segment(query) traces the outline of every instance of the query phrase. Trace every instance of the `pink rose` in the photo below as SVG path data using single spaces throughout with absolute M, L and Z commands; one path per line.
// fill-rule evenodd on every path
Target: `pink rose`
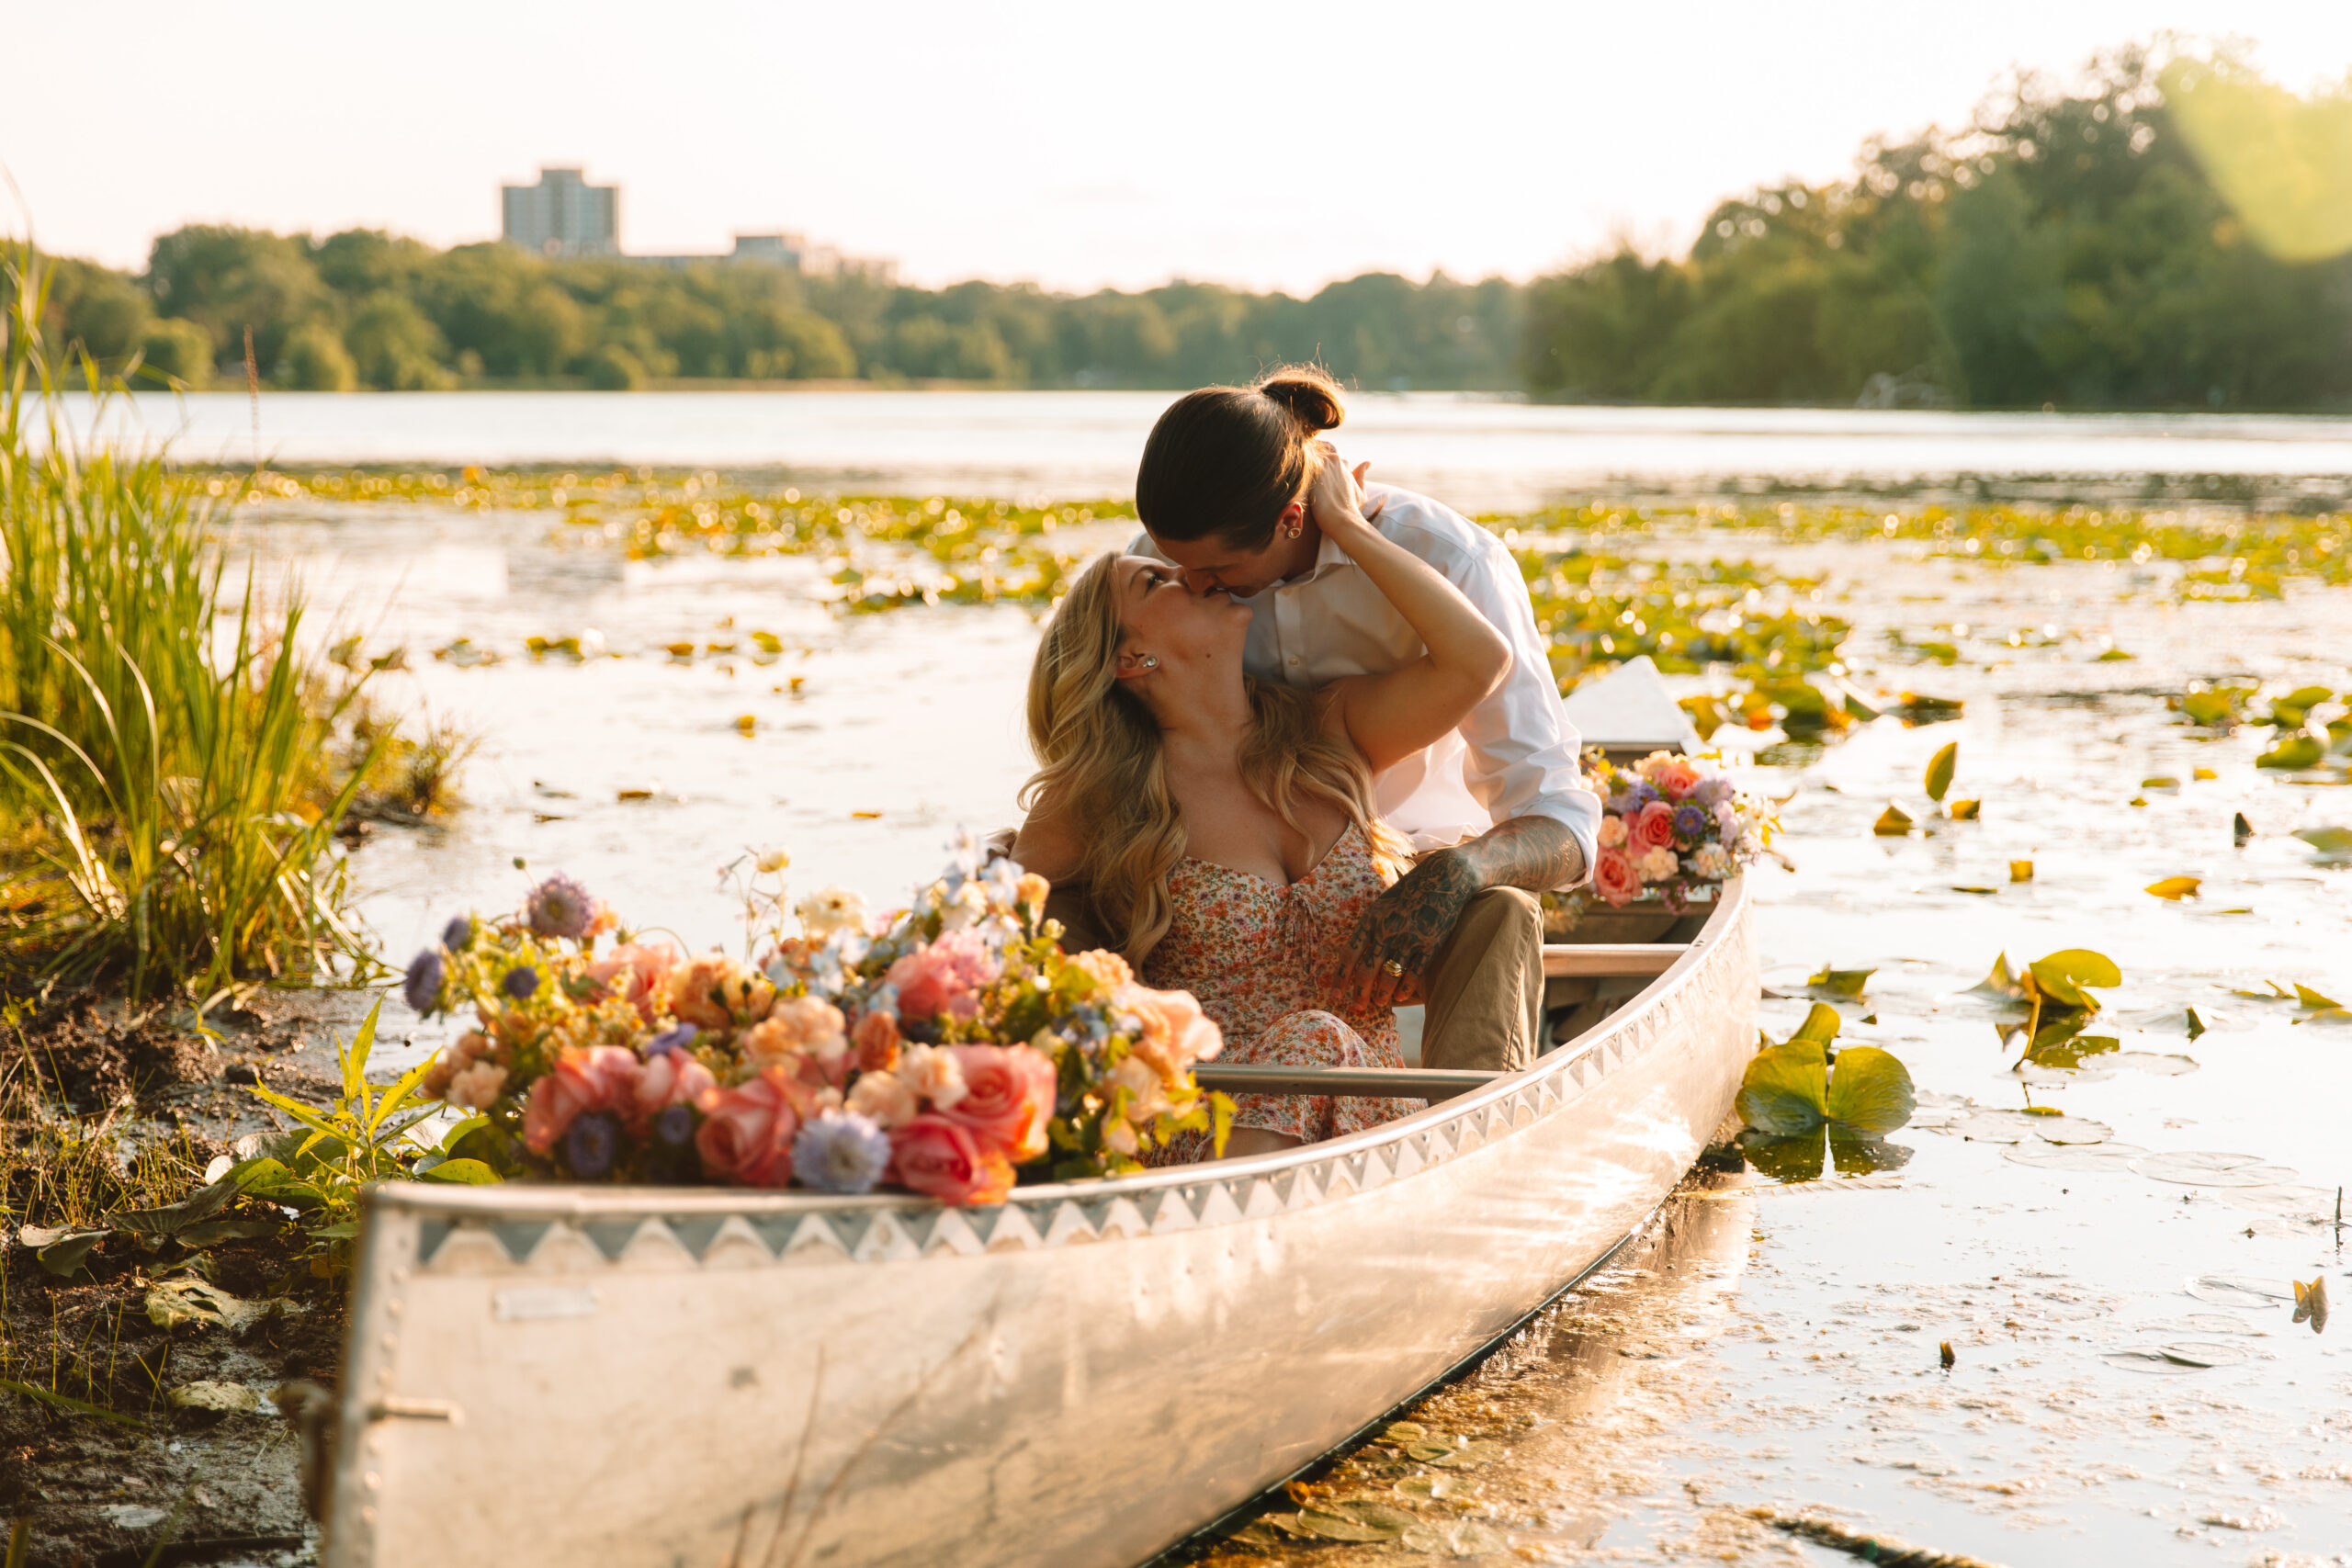
M 647 1024 L 655 1023 L 668 976 L 680 961 L 678 953 L 667 944 L 629 943 L 615 947 L 606 956 L 589 964 L 584 976 L 596 988 L 593 1000 L 616 996 L 629 1002 Z
M 1640 895 L 1644 886 L 1640 875 L 1625 852 L 1618 849 L 1605 849 L 1599 853 L 1595 869 L 1595 886 L 1604 899 L 1613 906 L 1623 906 Z
M 1013 1167 L 1000 1152 L 983 1148 L 969 1130 L 941 1114 L 923 1114 L 890 1133 L 892 1155 L 887 1180 L 954 1206 L 1001 1203 L 1013 1187 Z
M 1700 772 L 1688 761 L 1679 757 L 1657 765 L 1649 774 L 1651 784 L 1670 801 L 1679 803 L 1690 797 L 1700 783 Z
M 978 1011 L 977 989 L 996 977 L 997 968 L 981 938 L 971 931 L 956 931 L 897 959 L 886 975 L 886 981 L 898 989 L 899 1015 L 908 1019 L 924 1019 L 942 1014 L 968 1018 Z
M 1114 1006 L 1135 1013 L 1142 1024 L 1142 1036 L 1133 1043 L 1134 1054 L 1154 1067 L 1171 1088 L 1180 1083 L 1197 1061 L 1214 1058 L 1222 1048 L 1222 1033 L 1217 1024 L 1204 1014 L 1196 998 L 1188 991 L 1160 991 L 1132 985 L 1114 994 Z
M 1016 1164 L 1034 1159 L 1047 1152 L 1046 1126 L 1056 1104 L 1057 1081 L 1055 1065 L 1041 1053 L 1027 1046 L 948 1046 L 962 1073 L 967 1092 L 941 1114 L 973 1133 L 985 1148 L 1001 1152 Z
M 697 1103 L 705 1117 L 695 1139 L 706 1173 L 741 1185 L 780 1188 L 789 1184 L 792 1174 L 792 1145 L 806 1111 L 812 1109 L 806 1089 L 780 1069 L 772 1069 L 735 1088 L 707 1089 Z
M 632 1131 L 641 1135 L 647 1126 L 667 1108 L 674 1104 L 695 1104 L 717 1086 L 708 1068 L 683 1049 L 673 1049 L 658 1054 L 646 1062 L 637 1082 L 629 1123 Z
M 526 1109 L 523 1140 L 533 1153 L 545 1156 L 580 1115 L 590 1111 L 620 1110 L 632 1105 L 642 1066 L 633 1052 L 615 1045 L 563 1050 L 553 1071 L 533 1083 Z
M 860 1019 L 852 1037 L 856 1052 L 856 1067 L 864 1073 L 888 1073 L 898 1063 L 902 1039 L 893 1014 L 877 1010 L 866 1013 Z
M 1628 823 L 1630 845 L 1636 850 L 1672 846 L 1674 842 L 1674 807 L 1664 801 L 1653 801 L 1645 805 Z

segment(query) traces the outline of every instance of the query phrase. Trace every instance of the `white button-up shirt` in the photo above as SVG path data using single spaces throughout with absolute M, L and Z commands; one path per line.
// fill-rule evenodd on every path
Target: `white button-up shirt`
M 1373 520 L 1383 535 L 1442 573 L 1506 637 L 1514 658 L 1508 676 L 1452 734 L 1385 771 L 1375 781 L 1375 805 L 1384 818 L 1421 850 L 1451 846 L 1483 834 L 1498 822 L 1527 815 L 1545 816 L 1566 825 L 1582 849 L 1589 877 L 1601 807 L 1578 771 L 1579 738 L 1565 716 L 1523 577 L 1501 540 L 1437 501 L 1394 487 L 1373 483 L 1366 499 L 1384 502 Z M 1317 687 L 1339 678 L 1390 671 L 1423 654 L 1425 645 L 1367 575 L 1327 536 L 1312 569 L 1245 600 L 1253 612 L 1244 666 L 1255 678 Z M 1147 534 L 1131 548 L 1159 558 Z

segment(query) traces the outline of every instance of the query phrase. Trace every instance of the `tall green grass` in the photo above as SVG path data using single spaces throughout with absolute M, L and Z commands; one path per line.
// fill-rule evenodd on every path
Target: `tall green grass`
M 0 381 L 0 815 L 9 840 L 0 919 L 0 953 L 71 981 L 119 981 L 137 998 L 180 990 L 201 1007 L 253 980 L 316 976 L 371 961 L 346 908 L 348 887 L 334 833 L 375 754 L 353 761 L 332 745 L 337 722 L 359 698 L 361 680 L 341 677 L 299 645 L 305 604 L 291 588 L 263 602 L 250 579 L 233 585 L 206 536 L 209 497 L 173 468 L 160 445 L 109 443 L 99 434 L 125 386 L 82 363 L 84 384 L 98 389 L 77 431 L 62 391 L 61 367 L 39 330 L 47 288 L 40 259 L 28 243 L 0 242 L 5 379 Z

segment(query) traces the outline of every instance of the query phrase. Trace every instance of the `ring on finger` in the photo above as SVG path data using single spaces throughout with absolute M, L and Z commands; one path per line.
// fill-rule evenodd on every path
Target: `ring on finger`
M 1380 966 L 1383 972 L 1392 978 L 1401 978 L 1404 973 L 1404 967 L 1400 962 L 1393 958 L 1384 962 Z

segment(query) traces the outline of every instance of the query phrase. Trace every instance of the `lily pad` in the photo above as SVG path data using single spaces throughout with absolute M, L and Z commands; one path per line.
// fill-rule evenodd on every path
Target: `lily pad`
M 1955 741 L 1947 743 L 1935 753 L 1927 767 L 1924 781 L 1925 792 L 1930 799 L 1939 804 L 1943 801 L 1954 779 L 1959 744 Z
M 1828 1084 L 1826 1103 L 1827 1120 L 1834 1125 L 1873 1136 L 1891 1132 L 1905 1124 L 1916 1106 L 1914 1085 L 1905 1066 L 1890 1053 L 1871 1046 L 1849 1046 L 1839 1053 Z
M 2312 768 L 2325 756 L 2325 745 L 2316 737 L 2299 733 L 2286 736 L 2275 746 L 2257 756 L 2255 764 L 2257 768 L 2293 771 Z
M 2291 1281 L 2244 1276 L 2210 1275 L 2192 1280 L 2185 1289 L 2190 1296 L 2213 1304 L 2242 1308 L 2266 1309 L 2293 1303 L 2295 1294 Z
M 2179 1076 L 2199 1070 L 2199 1065 L 2193 1058 L 2177 1054 L 2141 1052 L 2116 1052 L 2101 1058 L 2103 1065 L 2127 1068 L 2159 1076 Z
M 2134 1164 L 2135 1172 L 2150 1179 L 2184 1185 L 2222 1187 L 2242 1187 L 2268 1185 L 2293 1181 L 2299 1174 L 2289 1168 L 2261 1163 L 2259 1156 L 2222 1152 L 2181 1151 L 2149 1156 Z
M 1303 1508 L 1297 1517 L 1302 1533 L 1324 1540 L 1354 1542 L 1373 1542 L 1396 1540 L 1419 1519 L 1401 1511 L 1376 1505 L 1340 1504 L 1328 1508 Z M 1373 1509 L 1386 1517 L 1377 1520 L 1363 1516 Z
M 1945 1129 L 1978 1142 L 2018 1144 L 2031 1138 L 2056 1145 L 2094 1145 L 2107 1142 L 2112 1136 L 2111 1129 L 2098 1122 L 2052 1111 L 2042 1113 L 2016 1111 L 1980 1109 Z
M 1817 1047 L 1809 1054 L 1790 1044 L 1761 1051 L 1749 1064 L 1734 1106 L 1747 1127 L 1771 1136 L 1795 1136 L 1819 1127 L 1826 1118 L 1827 1070 Z
M 1916 820 L 1897 804 L 1890 802 L 1873 824 L 1872 832 L 1878 836 L 1905 836 L 1912 830 Z
M 1869 979 L 1875 972 L 1873 968 L 1840 970 L 1826 965 L 1808 978 L 1805 987 L 1808 994 L 1824 997 L 1859 999 L 1864 994 Z
M 1407 1550 L 1455 1558 L 1472 1558 L 1507 1551 L 1508 1540 L 1494 1529 L 1471 1518 L 1441 1524 L 1420 1523 L 1405 1532 L 1399 1541 Z
M 2047 1145 L 2035 1140 L 2013 1145 L 2003 1154 L 2006 1160 L 2035 1168 L 2077 1173 L 2130 1172 L 2133 1161 L 2150 1153 L 2140 1146 L 2116 1144 L 2072 1145 Z
M 2352 829 L 2337 826 L 2326 826 L 2298 830 L 2292 836 L 2305 842 L 2324 858 L 2332 860 L 2352 858 Z
M 1458 1476 L 1442 1475 L 1438 1476 L 1416 1475 L 1402 1478 L 1394 1483 L 1394 1490 L 1401 1496 L 1416 1500 L 1437 1500 L 1462 1495 L 1475 1484 Z
M 1947 813 L 1951 819 L 1957 821 L 1975 821 L 1981 819 L 1982 798 L 1953 799 L 1947 807 Z
M 2144 891 L 2157 897 L 2175 902 L 2184 899 L 2198 897 L 2202 879 L 2194 876 L 2177 875 L 2161 879 L 2148 886 Z
M 2313 1224 L 2324 1224 L 2332 1218 L 2335 1189 L 2295 1184 L 2256 1184 L 2224 1188 L 2215 1194 L 2222 1202 L 2233 1207 Z
M 2101 1360 L 2125 1370 L 2165 1375 L 2177 1375 L 2245 1363 L 2250 1359 L 2248 1352 L 2237 1347 L 2212 1341 L 2185 1341 L 2158 1346 L 2135 1347 L 2105 1353 Z
M 2030 964 L 2027 974 L 2042 996 L 2067 1007 L 2094 1010 L 2100 1005 L 2084 987 L 2109 987 L 2122 985 L 2120 971 L 2110 958 L 2091 950 L 2075 949 L 2057 951 Z

